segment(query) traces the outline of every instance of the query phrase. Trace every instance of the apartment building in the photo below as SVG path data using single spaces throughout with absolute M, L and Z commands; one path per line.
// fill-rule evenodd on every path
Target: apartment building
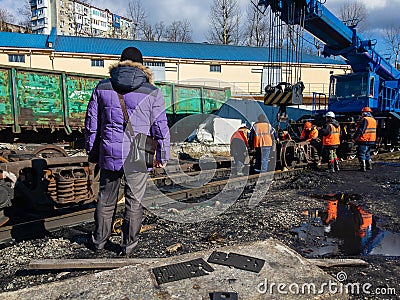
M 107 9 L 103 9 L 75 0 L 30 0 L 32 15 L 32 32 L 42 34 L 50 34 L 51 28 L 56 28 L 57 35 L 82 36 L 103 37 L 114 38 L 131 39 L 132 35 L 131 31 L 132 25 L 132 21 L 127 18 L 117 15 Z

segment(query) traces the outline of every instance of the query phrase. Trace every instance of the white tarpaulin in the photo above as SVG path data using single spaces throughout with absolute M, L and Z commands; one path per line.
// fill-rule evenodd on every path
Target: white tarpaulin
M 197 140 L 201 142 L 205 142 L 217 144 L 230 144 L 230 139 L 234 132 L 239 128 L 242 123 L 242 121 L 238 119 L 221 118 L 217 116 L 213 116 L 212 118 L 207 119 L 205 123 L 200 124 L 196 132 L 196 136 Z

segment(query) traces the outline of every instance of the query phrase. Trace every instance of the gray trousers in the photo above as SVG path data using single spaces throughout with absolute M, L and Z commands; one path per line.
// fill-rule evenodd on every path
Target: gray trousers
M 143 215 L 143 210 L 142 201 L 144 197 L 148 173 L 134 172 L 125 175 L 123 171 L 113 171 L 101 169 L 100 178 L 100 187 L 97 205 L 95 212 L 95 231 L 92 237 L 93 243 L 97 249 L 103 249 L 111 234 L 112 224 L 122 177 L 125 176 L 125 186 L 124 190 L 125 200 L 125 207 L 124 218 L 122 228 L 122 240 L 121 244 L 122 250 L 129 254 L 138 245 L 138 235 L 141 227 Z

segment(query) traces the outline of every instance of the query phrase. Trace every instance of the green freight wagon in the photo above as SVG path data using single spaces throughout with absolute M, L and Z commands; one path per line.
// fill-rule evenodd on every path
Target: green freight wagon
M 99 81 L 105 77 L 101 76 L 81 74 L 6 66 L 0 65 L 0 140 L 14 140 L 17 136 L 21 141 L 30 140 L 36 140 L 32 132 L 52 133 L 49 141 L 50 136 L 46 135 L 46 142 L 65 141 L 72 141 L 81 135 L 84 123 L 86 108 L 92 92 Z M 230 89 L 176 84 L 162 82 L 156 84 L 161 90 L 165 99 L 168 118 L 171 125 L 184 116 L 194 114 L 208 114 L 219 109 L 230 97 Z M 40 138 L 36 139 L 43 142 Z

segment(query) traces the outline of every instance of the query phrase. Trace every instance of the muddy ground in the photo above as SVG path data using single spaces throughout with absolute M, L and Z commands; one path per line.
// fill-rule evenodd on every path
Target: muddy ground
M 351 201 L 374 215 L 374 223 L 383 230 L 400 233 L 400 152 L 378 155 L 375 159 L 374 169 L 365 173 L 357 171 L 358 166 L 356 161 L 342 162 L 340 172 L 332 174 L 324 171 L 305 171 L 289 180 L 276 181 L 271 186 L 265 198 L 254 208 L 248 207 L 246 195 L 224 213 L 210 220 L 192 224 L 181 224 L 162 220 L 152 215 L 148 215 L 143 223 L 156 225 L 154 229 L 141 234 L 140 242 L 135 257 L 163 257 L 206 249 L 216 245 L 228 245 L 265 239 L 271 237 L 276 238 L 306 256 L 314 256 L 307 241 L 298 238 L 293 229 L 310 221 L 310 212 L 325 211 L 326 201 L 322 200 L 322 195 L 330 193 L 351 195 Z M 86 248 L 84 244 L 93 224 L 86 225 L 58 231 L 43 239 L 22 242 L 0 249 L 0 291 L 7 291 L 81 275 L 94 271 L 75 272 L 65 271 L 50 272 L 26 271 L 25 268 L 31 258 L 76 258 L 115 257 L 118 247 L 112 245 L 107 251 L 97 254 Z M 369 267 L 346 267 L 325 269 L 334 276 L 343 270 L 347 275 L 347 282 L 370 283 L 373 288 L 396 288 L 397 295 L 388 295 L 384 296 L 367 294 L 353 296 L 354 299 L 396 299 L 400 293 L 400 258 L 372 255 L 351 255 L 363 259 L 369 263 Z M 177 243 L 182 244 L 176 251 L 166 252 L 166 248 Z M 329 257 L 351 257 L 341 252 L 325 255 Z M 119 237 L 113 237 L 112 240 L 116 245 L 119 241 Z

